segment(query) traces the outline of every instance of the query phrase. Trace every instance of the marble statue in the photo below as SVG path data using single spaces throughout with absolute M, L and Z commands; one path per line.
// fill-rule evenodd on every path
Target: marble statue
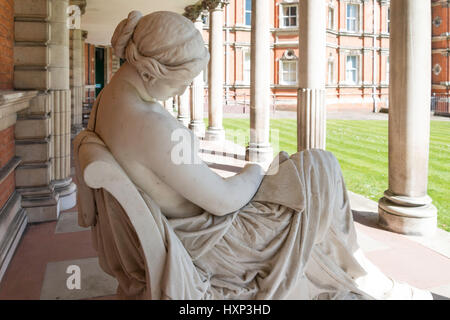
M 195 141 L 196 137 L 157 102 L 183 93 L 194 78 L 207 66 L 209 55 L 202 38 L 191 21 L 176 13 L 157 11 L 145 16 L 135 10 L 117 26 L 111 42 L 116 55 L 127 60 L 97 98 L 90 117 L 88 128 L 77 136 L 74 143 L 79 194 L 79 225 L 91 226 L 101 267 L 119 281 L 118 293 L 124 298 L 133 299 L 159 298 L 164 299 L 429 299 L 430 293 L 390 280 L 365 258 L 358 246 L 350 205 L 339 164 L 331 153 L 319 150 L 306 151 L 290 156 L 282 151 L 272 164 L 278 168 L 276 174 L 266 175 L 258 164 L 249 164 L 239 174 L 227 179 L 221 178 L 194 154 L 192 163 L 174 163 L 170 151 L 176 146 L 171 136 L 175 130 L 182 130 Z

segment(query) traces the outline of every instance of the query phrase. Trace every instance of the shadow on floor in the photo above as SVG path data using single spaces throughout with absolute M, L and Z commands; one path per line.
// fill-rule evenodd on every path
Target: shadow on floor
M 353 217 L 355 222 L 359 223 L 368 227 L 384 230 L 383 228 L 378 225 L 378 213 L 376 213 L 368 211 L 361 211 L 353 210 Z

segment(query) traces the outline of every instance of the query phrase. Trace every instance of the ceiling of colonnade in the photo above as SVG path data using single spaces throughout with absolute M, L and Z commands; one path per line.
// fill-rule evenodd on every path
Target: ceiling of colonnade
M 88 31 L 88 35 L 87 42 L 92 44 L 101 45 L 109 45 L 114 29 L 121 20 L 127 17 L 128 13 L 133 10 L 140 10 L 144 15 L 156 11 L 162 10 L 183 13 L 186 6 L 196 3 L 198 0 L 87 0 L 87 4 L 85 13 L 81 19 L 81 29 Z

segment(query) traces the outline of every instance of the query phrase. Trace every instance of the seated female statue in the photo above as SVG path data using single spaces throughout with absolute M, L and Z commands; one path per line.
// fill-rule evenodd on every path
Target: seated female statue
M 290 156 L 283 152 L 272 165 L 279 165 L 278 173 L 266 176 L 260 166 L 250 163 L 238 175 L 225 179 L 216 174 L 193 152 L 192 161 L 188 163 L 173 161 L 173 150 L 179 142 L 172 139 L 173 132 L 181 130 L 194 142 L 197 138 L 161 106 L 158 102 L 183 93 L 198 74 L 207 66 L 209 55 L 201 35 L 192 22 L 178 14 L 169 12 L 155 12 L 145 16 L 133 10 L 116 28 L 112 41 L 115 54 L 126 61 L 99 96 L 90 119 L 90 128 L 103 142 L 136 186 L 159 205 L 164 217 L 188 253 L 201 280 L 196 289 L 199 294 L 186 296 L 203 298 L 258 299 L 274 299 L 294 297 L 343 299 L 428 298 L 430 294 L 395 282 L 385 276 L 363 256 L 357 244 L 353 220 L 346 189 L 338 162 L 330 152 L 316 150 L 307 151 Z

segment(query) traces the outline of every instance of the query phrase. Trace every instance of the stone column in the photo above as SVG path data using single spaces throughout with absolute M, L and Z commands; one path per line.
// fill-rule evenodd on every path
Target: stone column
M 84 41 L 83 30 L 81 30 L 81 15 L 85 13 L 86 4 L 86 0 L 69 0 L 69 14 L 71 18 L 69 24 L 70 34 L 70 79 L 71 101 L 71 119 L 72 117 L 71 126 L 72 124 L 71 130 L 73 135 L 78 134 L 82 129 L 82 111 L 84 92 Z
M 205 136 L 206 140 L 221 141 L 225 139 L 225 133 L 223 127 L 223 112 L 224 78 L 224 53 L 225 55 L 223 37 L 223 7 L 229 2 L 221 0 L 205 0 L 204 3 L 209 11 L 209 23 L 210 21 L 209 38 L 210 59 L 208 77 L 209 115 L 209 124 Z
M 86 97 L 86 87 L 85 87 L 87 83 L 86 64 L 87 64 L 85 53 L 86 40 L 88 35 L 88 31 L 82 30 L 82 46 L 83 50 L 82 61 L 83 68 L 82 69 L 82 78 L 84 90 L 83 93 L 83 102 L 85 101 Z
M 72 132 L 75 135 L 79 133 L 82 129 L 82 108 L 84 92 L 84 84 L 83 71 L 84 67 L 83 63 L 84 47 L 84 43 L 82 35 L 82 30 L 78 29 L 71 29 L 70 33 L 70 86 L 71 90 Z
M 49 90 L 53 104 L 52 115 L 52 132 L 51 139 L 53 147 L 53 156 L 52 160 L 53 168 L 52 182 L 55 186 L 55 191 L 59 194 L 60 200 L 60 208 L 62 211 L 73 207 L 76 203 L 76 187 L 71 178 L 71 94 L 69 80 L 70 63 L 69 46 L 69 33 L 67 21 L 67 9 L 69 4 L 69 0 L 51 0 L 50 29 L 52 33 L 52 37 L 49 42 L 49 46 L 52 51 L 49 69 L 51 73 L 51 84 Z
M 189 124 L 189 128 L 199 137 L 201 138 L 205 137 L 204 109 L 204 101 L 205 97 L 204 92 L 204 72 L 202 71 L 193 81 L 191 87 L 191 98 L 190 105 L 191 119 Z M 203 22 L 199 13 L 194 23 L 199 32 L 203 33 Z
M 403 234 L 426 235 L 432 234 L 436 230 L 437 224 L 437 208 L 431 204 L 432 200 L 427 194 L 430 129 L 431 57 L 431 5 L 430 0 L 413 1 L 409 0 L 393 0 L 391 4 L 391 17 L 390 62 L 391 69 L 390 76 L 389 141 L 389 189 L 385 192 L 385 196 L 379 201 L 379 224 L 389 230 Z
M 246 156 L 248 161 L 265 163 L 273 160 L 273 150 L 270 145 L 269 139 L 270 119 L 270 103 L 271 99 L 270 92 L 270 73 L 267 71 L 271 64 L 270 57 L 270 3 L 265 0 L 252 0 L 252 20 L 251 43 L 251 70 L 250 115 L 250 142 L 246 152 Z
M 187 89 L 186 90 L 182 95 L 178 96 L 178 113 L 177 120 L 181 123 L 187 127 L 189 125 L 190 121 L 190 111 L 189 107 L 190 95 L 190 91 L 191 90 Z
M 163 102 L 164 107 L 170 114 L 174 116 L 175 115 L 174 112 L 173 103 L 174 105 L 174 99 L 173 97 L 168 99 Z
M 70 177 L 70 135 L 71 113 L 69 78 L 69 33 L 67 25 L 67 14 L 68 0 L 45 0 L 41 1 L 23 0 L 14 2 L 15 6 L 15 65 L 14 84 L 16 89 L 39 90 L 38 96 L 30 102 L 30 107 L 19 114 L 15 133 L 18 147 L 17 154 L 27 155 L 17 170 L 16 178 L 17 188 L 22 196 L 22 206 L 26 209 L 30 223 L 57 219 L 60 211 L 75 206 L 76 188 Z
M 325 92 L 326 56 L 326 31 L 327 13 L 324 1 L 310 0 L 300 0 L 299 5 L 299 43 L 298 82 L 299 86 L 297 110 L 298 134 L 298 151 L 301 151 L 314 148 L 325 149 L 326 135 L 326 115 Z

